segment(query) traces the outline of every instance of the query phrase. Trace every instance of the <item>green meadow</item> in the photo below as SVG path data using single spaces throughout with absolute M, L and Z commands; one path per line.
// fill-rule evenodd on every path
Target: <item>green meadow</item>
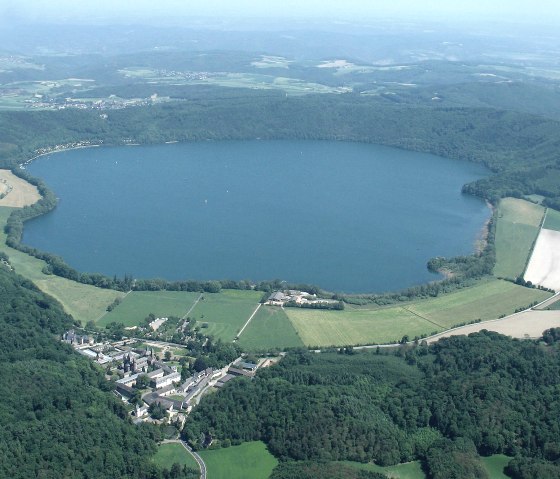
M 511 457 L 499 454 L 500 455 L 494 455 L 487 457 L 481 457 L 481 461 L 488 473 L 490 479 L 508 479 L 509 476 L 506 476 L 503 471 L 511 459 Z
M 505 198 L 500 201 L 498 208 L 498 217 L 495 242 L 496 250 L 496 263 L 493 274 L 498 277 L 515 278 L 523 274 L 535 241 L 539 232 L 539 228 L 545 211 L 543 207 L 524 200 L 511 198 Z
M 286 314 L 284 309 L 278 307 L 265 305 L 261 307 L 248 326 L 239 338 L 239 343 L 244 349 L 251 350 L 268 349 L 292 347 L 302 347 L 304 344 Z
M 194 319 L 199 323 L 207 323 L 208 327 L 205 332 L 224 341 L 232 341 L 259 304 L 263 292 L 242 290 L 223 290 L 219 293 L 204 293 L 203 297 L 190 314 L 190 317 Z
M 517 308 L 523 308 L 535 301 L 541 301 L 551 296 L 548 292 L 527 288 L 502 280 L 489 280 L 468 288 L 434 298 L 383 308 L 366 309 L 362 308 L 351 309 L 347 308 L 343 311 L 329 311 L 293 308 L 284 308 L 287 314 L 306 346 L 339 346 L 357 344 L 379 344 L 397 341 L 406 335 L 411 339 L 447 329 L 460 324 L 481 320 L 495 319 L 502 315 L 512 314 Z
M 560 212 L 556 210 L 549 208 L 547 211 L 547 215 L 543 227 L 544 228 L 557 231 L 560 231 Z
M 278 463 L 277 459 L 268 452 L 264 443 L 260 442 L 248 442 L 238 446 L 212 450 L 206 450 L 199 453 L 206 465 L 209 479 L 268 479 L 274 468 Z
M 112 322 L 118 322 L 123 323 L 125 327 L 129 327 L 141 324 L 148 315 L 152 313 L 158 317 L 167 317 L 172 316 L 183 317 L 191 307 L 201 293 L 178 291 L 133 291 L 128 294 L 119 305 L 114 308 L 111 312 L 108 312 L 99 320 L 98 325 L 103 327 Z
M 397 465 L 384 467 L 369 463 L 363 463 L 344 461 L 344 464 L 360 469 L 385 474 L 388 478 L 395 479 L 425 479 L 426 476 L 419 461 L 415 461 Z
M 180 464 L 181 466 L 185 465 L 193 469 L 199 470 L 198 464 L 192 456 L 188 452 L 182 444 L 178 443 L 165 443 L 159 445 L 156 453 L 153 458 L 153 460 L 158 466 L 170 469 L 173 464 L 176 463 Z

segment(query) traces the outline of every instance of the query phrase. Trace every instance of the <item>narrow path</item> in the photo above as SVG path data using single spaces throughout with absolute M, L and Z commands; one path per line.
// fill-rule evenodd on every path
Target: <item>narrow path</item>
M 191 313 L 203 296 L 203 293 L 200 293 L 199 297 L 197 298 L 190 308 L 181 319 L 185 319 Z
M 203 296 L 203 293 L 200 293 L 198 297 L 181 319 L 185 320 L 194 309 Z M 184 321 L 181 328 L 181 332 L 184 332 L 188 324 Z
M 237 338 L 238 338 L 249 324 L 259 309 L 262 305 L 260 302 L 257 307 L 247 321 L 242 328 L 238 333 L 236 337 Z

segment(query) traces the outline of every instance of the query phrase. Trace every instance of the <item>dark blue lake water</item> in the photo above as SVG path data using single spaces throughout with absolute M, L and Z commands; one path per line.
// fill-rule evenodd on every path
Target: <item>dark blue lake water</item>
M 39 158 L 28 167 L 31 173 L 44 179 L 61 200 L 53 212 L 25 224 L 24 243 L 60 255 L 77 270 L 123 276 L 126 272 L 138 278 L 161 277 L 168 279 L 276 279 L 317 284 L 326 289 L 349 292 L 392 291 L 438 278 L 426 270 L 426 262 L 433 256 L 451 256 L 470 253 L 490 211 L 481 200 L 461 194 L 461 185 L 488 174 L 481 166 L 392 148 L 358 143 L 310 141 L 226 141 L 152 146 L 84 149 L 68 151 Z

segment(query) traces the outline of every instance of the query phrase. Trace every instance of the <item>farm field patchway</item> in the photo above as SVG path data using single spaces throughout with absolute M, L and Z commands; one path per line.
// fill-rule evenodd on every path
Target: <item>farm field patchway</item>
M 208 323 L 208 328 L 204 330 L 206 334 L 212 335 L 217 339 L 224 341 L 232 341 L 256 308 L 263 293 L 258 291 L 236 290 L 223 290 L 219 293 L 204 293 L 203 299 L 200 300 L 191 312 L 189 316 L 197 321 L 197 323 Z
M 0 170 L 0 194 L 5 194 L 4 198 L 0 199 L 0 206 L 13 207 L 21 207 L 33 204 L 38 201 L 41 197 L 38 191 L 37 187 L 16 176 L 9 170 Z
M 547 211 L 547 215 L 544 223 L 543 228 L 551 230 L 560 231 L 560 212 L 549 208 Z
M 239 345 L 248 350 L 271 349 L 276 348 L 280 349 L 288 347 L 303 347 L 304 345 L 301 339 L 286 314 L 284 309 L 272 306 L 262 306 L 243 333 L 239 338 Z
M 103 327 L 112 322 L 120 322 L 126 327 L 136 326 L 142 324 L 145 318 L 151 313 L 159 317 L 167 317 L 171 316 L 182 317 L 190 308 L 199 296 L 198 292 L 172 291 L 133 291 L 124 298 L 123 301 L 110 312 L 108 312 L 99 320 L 98 325 Z
M 547 229 L 541 229 L 540 233 L 535 245 L 524 279 L 531 282 L 536 285 L 540 285 L 557 291 L 560 290 L 560 231 L 556 231 Z
M 405 334 L 411 339 L 447 329 L 459 324 L 480 320 L 497 319 L 500 315 L 513 313 L 517 308 L 524 308 L 535 301 L 543 301 L 552 294 L 539 290 L 530 289 L 502 280 L 491 280 L 463 290 L 433 298 L 380 309 L 352 309 L 348 308 L 343 311 L 329 311 L 288 308 L 284 309 L 306 346 L 341 346 L 351 344 L 378 344 L 399 341 Z
M 526 265 L 534 242 L 539 232 L 539 227 L 545 210 L 543 207 L 524 200 L 509 198 L 504 198 L 499 202 L 495 241 L 496 251 L 496 263 L 493 274 L 498 277 L 515 278 L 522 275 Z

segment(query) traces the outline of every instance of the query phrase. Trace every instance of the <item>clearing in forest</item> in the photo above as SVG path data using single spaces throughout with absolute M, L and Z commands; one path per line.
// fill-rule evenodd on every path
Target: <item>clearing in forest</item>
M 257 441 L 255 442 L 247 442 L 240 445 L 224 448 L 212 450 L 204 450 L 199 453 L 207 467 L 208 478 L 215 479 L 268 479 L 278 462 L 276 458 L 270 454 L 263 442 Z

